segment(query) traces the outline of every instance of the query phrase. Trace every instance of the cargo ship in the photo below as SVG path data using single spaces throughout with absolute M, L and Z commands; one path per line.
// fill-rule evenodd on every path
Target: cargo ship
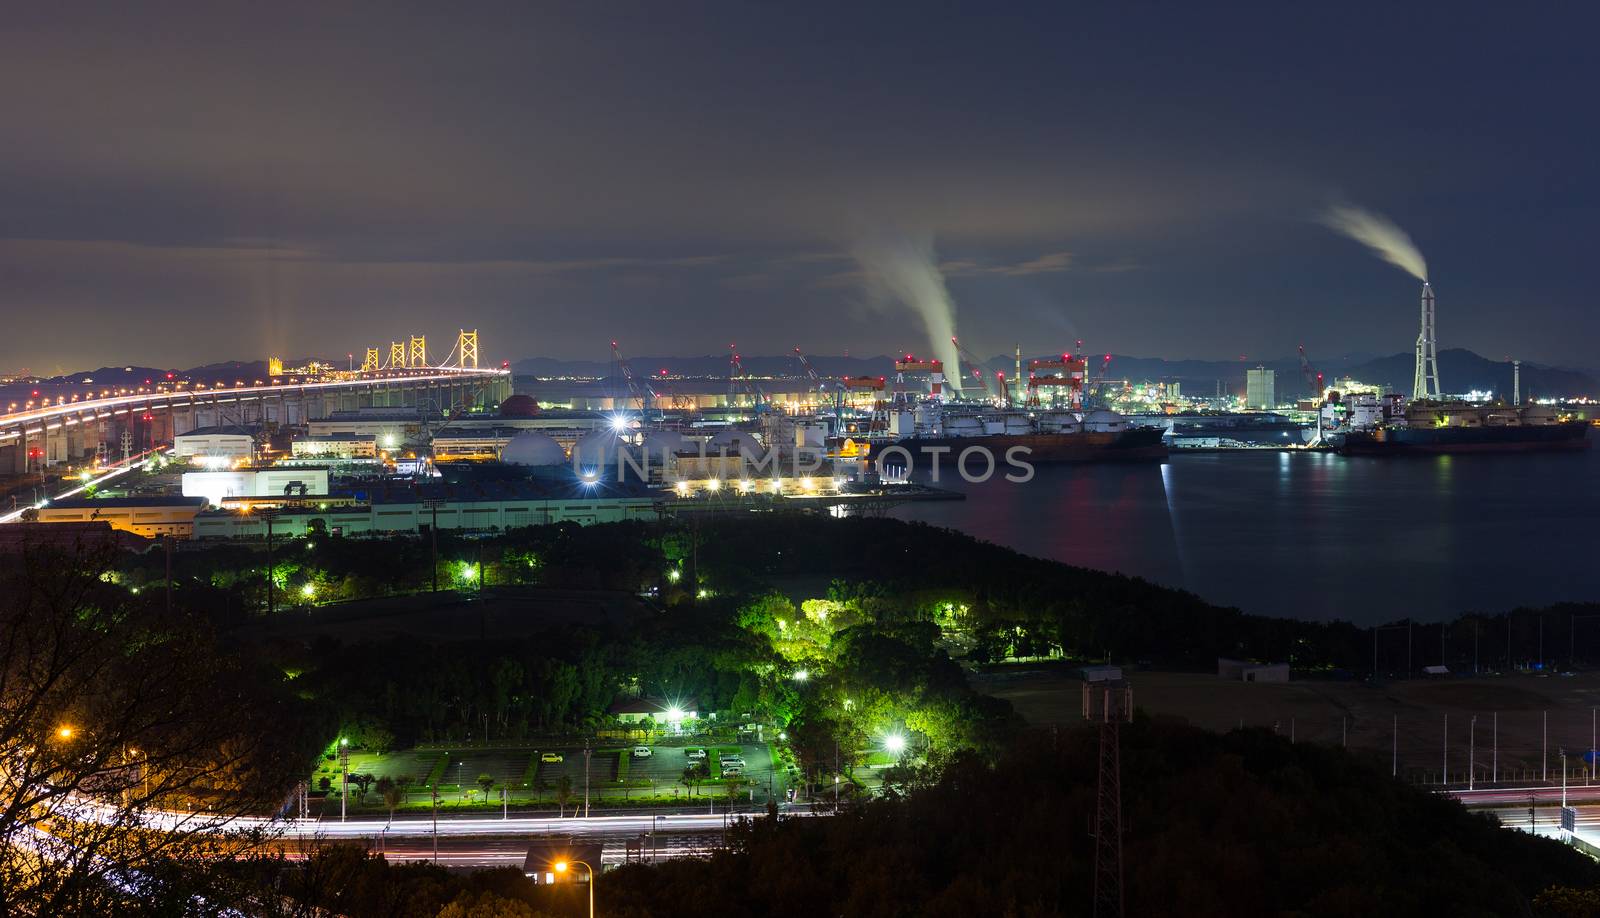
M 1380 422 L 1347 430 L 1338 448 L 1344 455 L 1410 455 L 1579 450 L 1589 447 L 1588 424 L 1583 421 L 1561 417 L 1547 406 L 1510 407 L 1446 403 L 1438 404 L 1413 404 Z
M 921 451 L 947 449 L 950 461 L 972 446 L 989 450 L 998 462 L 1005 462 L 1007 451 L 1019 446 L 1029 451 L 1018 457 L 1035 464 L 1164 460 L 1168 455 L 1164 427 L 1132 425 L 1125 416 L 1103 408 L 1086 412 L 1054 410 L 1031 413 L 1019 410 L 993 411 L 932 410 L 919 407 L 911 434 L 899 437 L 878 451 L 886 465 L 894 466 L 895 456 L 883 450 L 897 446 L 909 452 L 918 466 L 925 462 L 918 456 Z

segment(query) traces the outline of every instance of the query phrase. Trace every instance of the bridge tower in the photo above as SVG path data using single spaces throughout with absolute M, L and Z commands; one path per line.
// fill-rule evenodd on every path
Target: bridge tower
M 409 343 L 407 365 L 411 367 L 428 367 L 426 352 L 426 335 L 422 336 L 410 336 Z
M 391 342 L 389 352 L 389 356 L 387 364 L 387 368 L 400 368 L 406 366 L 406 345 L 402 342 Z
M 367 348 L 364 355 L 363 363 L 360 368 L 360 372 L 369 372 L 378 370 L 380 366 L 379 353 L 379 348 Z
M 457 349 L 459 367 L 477 369 L 479 365 L 479 339 L 477 329 L 470 332 L 461 329 L 458 336 Z

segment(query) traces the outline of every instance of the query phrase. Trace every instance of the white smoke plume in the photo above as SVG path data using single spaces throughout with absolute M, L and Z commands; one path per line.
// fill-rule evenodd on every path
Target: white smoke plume
M 1419 280 L 1427 282 L 1427 268 L 1423 256 L 1406 233 L 1387 218 L 1352 205 L 1331 205 L 1319 217 L 1321 223 L 1367 246 L 1382 258 L 1406 271 Z
M 912 310 L 921 318 L 926 330 L 932 355 L 944 363 L 946 377 L 953 380 L 962 376 L 957 352 L 951 340 L 955 333 L 955 305 L 937 265 L 931 236 L 889 235 L 885 234 L 859 240 L 851 250 L 861 268 L 863 279 L 869 293 L 879 306 L 897 303 Z

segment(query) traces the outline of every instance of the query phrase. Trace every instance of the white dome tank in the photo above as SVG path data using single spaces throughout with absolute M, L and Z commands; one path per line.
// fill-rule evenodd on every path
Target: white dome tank
M 650 457 L 652 463 L 659 464 L 676 453 L 690 448 L 686 438 L 675 431 L 662 429 L 648 429 L 641 432 L 641 450 Z
M 566 461 L 566 454 L 560 444 L 548 435 L 532 430 L 517 433 L 506 444 L 501 451 L 500 460 L 507 464 L 523 466 L 542 467 L 563 465 Z
M 618 453 L 625 445 L 618 435 L 610 428 L 592 430 L 578 439 L 572 448 L 572 457 L 575 467 L 614 470 Z
M 1085 429 L 1091 432 L 1108 433 L 1115 433 L 1125 431 L 1129 426 L 1126 417 L 1106 409 L 1099 409 L 1089 413 L 1084 419 L 1083 424 Z

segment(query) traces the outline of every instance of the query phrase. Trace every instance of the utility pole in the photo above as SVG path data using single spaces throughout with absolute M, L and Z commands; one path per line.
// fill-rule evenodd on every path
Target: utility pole
M 346 822 L 347 810 L 349 766 L 349 759 L 348 740 L 341 738 L 340 743 L 339 758 L 341 770 L 341 822 Z
M 437 865 L 438 859 L 438 828 L 437 815 L 438 795 L 437 782 L 432 788 L 431 798 L 432 806 L 432 828 L 433 850 L 433 862 Z
M 438 499 L 428 499 L 424 501 L 424 506 L 431 510 L 432 520 L 430 528 L 432 567 L 431 588 L 433 592 L 438 592 L 438 546 L 437 542 L 438 522 L 437 516 L 439 507 L 443 501 Z
M 1443 753 L 1441 779 L 1441 785 L 1448 785 L 1448 714 L 1445 713 L 1443 723 Z
M 1541 780 L 1544 783 L 1548 783 L 1548 712 L 1547 710 L 1543 712 L 1542 745 Z
M 273 522 L 279 512 L 278 508 L 264 508 L 258 511 L 265 521 L 266 529 L 267 562 L 266 571 L 267 604 L 269 617 L 275 612 L 275 592 L 273 542 Z
M 1398 760 L 1397 756 L 1398 742 L 1398 717 L 1397 714 L 1393 716 L 1393 729 L 1392 740 L 1391 773 L 1392 777 L 1397 777 L 1398 772 L 1397 767 Z
M 584 751 L 585 771 L 584 818 L 589 818 L 590 769 L 591 749 L 586 739 Z
M 1492 739 L 1493 746 L 1492 761 L 1492 781 L 1498 783 L 1498 711 L 1493 713 L 1493 722 L 1492 726 L 1493 730 Z
M 1469 729 L 1469 791 L 1475 788 L 1475 727 L 1477 716 L 1473 715 L 1470 720 Z
M 1099 725 L 1099 760 L 1095 831 L 1096 852 L 1093 893 L 1094 897 L 1093 915 L 1097 918 L 1120 918 L 1124 915 L 1119 723 L 1132 719 L 1131 688 L 1124 681 L 1085 683 L 1083 687 L 1084 716 Z
M 165 596 L 166 610 L 169 614 L 172 610 L 172 573 L 173 539 L 171 535 L 165 535 L 162 539 L 165 556 Z

